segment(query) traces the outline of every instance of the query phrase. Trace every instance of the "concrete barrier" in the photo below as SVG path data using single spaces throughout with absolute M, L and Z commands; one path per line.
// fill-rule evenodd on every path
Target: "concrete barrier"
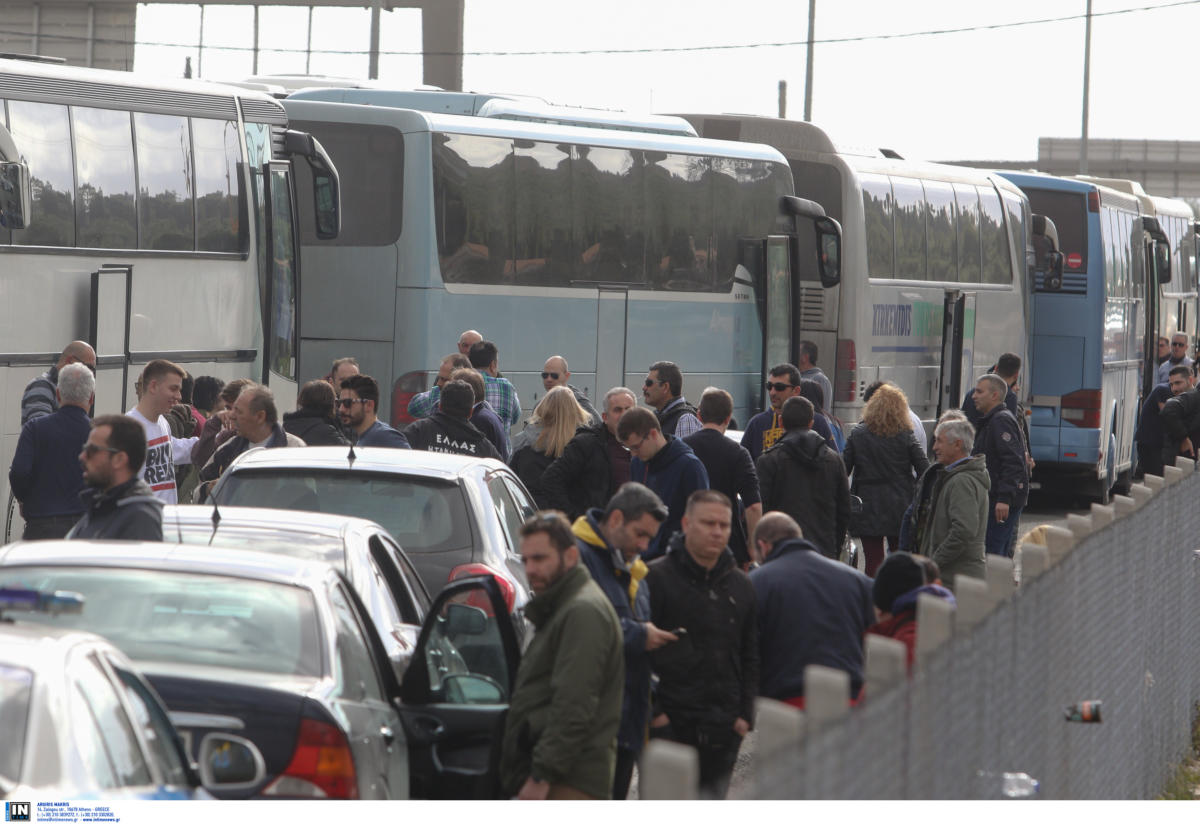
M 645 745 L 638 767 L 638 797 L 643 800 L 694 800 L 698 797 L 699 781 L 699 763 L 697 751 L 692 747 L 661 739 L 653 739 Z

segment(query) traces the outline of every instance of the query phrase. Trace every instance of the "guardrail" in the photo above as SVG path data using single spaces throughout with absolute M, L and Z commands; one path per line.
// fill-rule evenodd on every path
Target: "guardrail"
M 849 709 L 849 678 L 844 672 L 816 666 L 805 671 L 806 711 L 759 698 L 752 782 L 740 797 L 771 799 L 984 799 L 1005 797 L 1005 774 L 1026 774 L 1040 783 L 1035 799 L 1139 799 L 1157 796 L 1177 764 L 1189 755 L 1194 708 L 1200 697 L 1200 478 L 1191 462 L 1182 459 L 1162 477 L 1150 476 L 1108 506 L 1093 505 L 1090 516 L 1069 515 L 1067 528 L 1048 527 L 1045 546 L 1021 544 L 1021 585 L 1015 587 L 1012 560 L 989 556 L 986 581 L 960 578 L 956 588 L 957 608 L 927 595 L 918 604 L 917 658 L 912 675 L 906 673 L 904 646 L 887 638 L 867 637 L 865 699 Z M 694 798 L 696 769 L 691 749 L 655 740 L 644 753 L 639 784 L 642 798 Z M 1086 700 L 1102 701 L 1101 723 L 1067 721 L 1065 709 Z

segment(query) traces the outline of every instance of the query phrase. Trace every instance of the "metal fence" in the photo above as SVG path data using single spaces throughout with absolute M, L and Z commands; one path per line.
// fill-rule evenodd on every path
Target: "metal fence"
M 978 622 L 965 626 L 961 591 L 958 620 L 948 639 L 931 649 L 933 610 L 919 612 L 918 628 L 925 641 L 914 672 L 882 686 L 870 683 L 865 700 L 851 711 L 823 721 L 810 701 L 798 735 L 777 732 L 797 725 L 781 714 L 795 712 L 780 705 L 765 708 L 777 715 L 766 727 L 760 714 L 754 781 L 741 797 L 779 799 L 962 799 L 1001 798 L 1003 773 L 1025 773 L 1040 782 L 1039 799 L 1141 799 L 1158 795 L 1177 764 L 1189 755 L 1193 709 L 1200 696 L 1200 561 L 1195 551 L 1200 544 L 1200 474 L 1171 467 L 1165 485 L 1153 477 L 1111 508 L 1094 508 L 1091 518 L 1072 518 L 1072 531 L 1050 530 L 1048 550 L 1022 546 L 1027 577 L 1013 595 L 988 604 Z M 1102 723 L 1076 723 L 1065 720 L 1066 706 L 1093 699 L 1103 701 Z

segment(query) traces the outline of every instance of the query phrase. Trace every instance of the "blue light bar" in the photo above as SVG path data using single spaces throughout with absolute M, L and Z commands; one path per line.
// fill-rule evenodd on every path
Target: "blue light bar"
M 85 597 L 78 593 L 65 591 L 43 592 L 22 588 L 0 588 L 0 615 L 5 611 L 39 612 L 53 615 L 82 613 Z

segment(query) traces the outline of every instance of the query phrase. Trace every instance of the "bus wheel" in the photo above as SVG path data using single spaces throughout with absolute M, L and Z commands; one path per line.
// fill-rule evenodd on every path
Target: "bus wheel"
M 1127 469 L 1118 474 L 1114 485 L 1112 491 L 1116 494 L 1128 495 L 1132 484 L 1132 469 Z

